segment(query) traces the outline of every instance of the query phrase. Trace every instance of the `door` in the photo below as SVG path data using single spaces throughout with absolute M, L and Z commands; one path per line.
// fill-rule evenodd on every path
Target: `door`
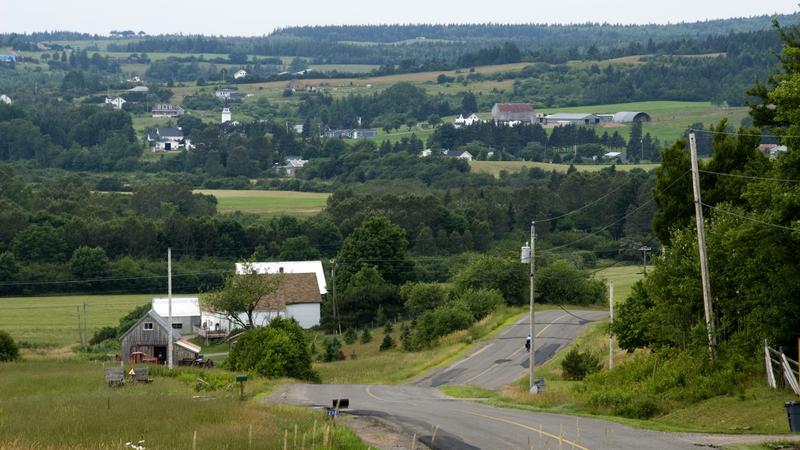
M 164 364 L 167 360 L 167 347 L 165 346 L 154 346 L 154 354 L 158 359 L 159 364 Z

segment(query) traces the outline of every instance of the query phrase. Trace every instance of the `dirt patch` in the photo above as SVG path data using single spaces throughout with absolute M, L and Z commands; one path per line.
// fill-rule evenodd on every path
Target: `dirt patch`
M 376 417 L 366 416 L 357 416 L 341 415 L 339 421 L 343 424 L 347 426 L 351 429 L 368 445 L 383 450 L 409 450 L 413 448 L 423 450 L 430 448 L 418 441 L 412 445 L 412 440 L 416 437 L 408 433 L 400 427 Z

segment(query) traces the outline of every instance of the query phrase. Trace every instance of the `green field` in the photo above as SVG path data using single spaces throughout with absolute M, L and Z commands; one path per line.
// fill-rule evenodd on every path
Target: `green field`
M 327 420 L 324 412 L 309 408 L 266 403 L 260 400 L 277 382 L 251 376 L 247 383 L 245 400 L 240 400 L 233 373 L 218 370 L 206 371 L 180 369 L 175 377 L 153 376 L 153 383 L 111 388 L 104 385 L 102 364 L 76 360 L 30 360 L 25 362 L 0 364 L 0 449 L 14 450 L 33 449 L 124 449 L 126 442 L 144 441 L 143 446 L 149 449 L 283 449 L 285 436 L 292 449 L 308 448 L 333 449 L 362 449 L 366 448 L 348 428 Z M 197 392 L 194 387 L 201 376 L 220 389 Z M 325 435 L 329 436 L 329 445 L 321 445 Z
M 100 327 L 116 325 L 121 317 L 135 307 L 149 302 L 153 295 L 147 294 L 127 295 L 88 295 L 37 297 L 0 297 L 0 329 L 8 331 L 15 340 L 31 346 L 60 347 L 80 342 L 77 328 L 77 307 L 83 312 L 83 304 L 87 304 L 87 325 L 89 337 Z
M 594 276 L 597 279 L 604 279 L 609 283 L 613 283 L 614 287 L 614 292 L 615 302 L 618 303 L 625 301 L 630 294 L 633 285 L 639 280 L 643 278 L 642 265 L 620 266 L 607 268 L 595 273 Z M 648 266 L 648 270 L 652 270 L 652 266 Z
M 470 165 L 472 172 L 479 173 L 488 173 L 496 177 L 499 177 L 501 171 L 512 172 L 516 172 L 524 168 L 539 168 L 547 172 L 554 171 L 561 172 L 565 172 L 569 169 L 569 164 L 558 164 L 538 162 L 522 161 L 470 161 Z M 658 167 L 660 164 L 625 164 L 621 165 L 616 165 L 616 170 L 626 171 L 635 169 L 652 170 Z M 596 172 L 612 166 L 608 164 L 579 164 L 575 166 L 578 171 Z
M 247 190 L 214 190 L 202 189 L 194 192 L 212 195 L 218 199 L 218 212 L 225 213 L 238 211 L 257 214 L 262 216 L 285 215 L 306 216 L 318 213 L 326 206 L 327 199 L 330 194 L 326 193 L 317 193 L 286 191 Z

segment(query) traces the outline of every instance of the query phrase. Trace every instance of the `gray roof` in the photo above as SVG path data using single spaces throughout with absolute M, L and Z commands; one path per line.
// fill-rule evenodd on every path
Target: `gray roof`
M 598 117 L 593 114 L 579 113 L 557 113 L 555 114 L 548 115 L 544 118 L 547 120 L 561 120 L 565 121 L 584 120 L 595 118 Z
M 156 131 L 157 135 L 161 137 L 166 137 L 164 138 L 170 137 L 183 138 L 184 134 L 179 128 L 157 128 Z
M 127 90 L 127 92 L 133 92 L 131 93 L 140 92 L 149 92 L 149 88 L 145 86 L 137 86 Z
M 649 121 L 650 117 L 647 113 L 641 112 L 618 112 L 613 115 L 613 122 L 622 123 L 632 122 L 635 120 L 642 120 Z
M 122 340 L 137 327 L 145 319 L 149 317 L 156 323 L 165 330 L 169 330 L 169 326 L 167 322 L 163 319 L 151 308 L 151 309 L 122 335 L 119 338 L 120 342 Z M 181 339 L 182 336 L 178 330 L 172 329 L 170 334 L 174 340 Z

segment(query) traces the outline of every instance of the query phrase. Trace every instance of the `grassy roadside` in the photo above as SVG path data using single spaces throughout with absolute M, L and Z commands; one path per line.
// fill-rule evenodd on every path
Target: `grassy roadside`
M 675 409 L 666 414 L 647 420 L 597 414 L 589 405 L 581 389 L 581 382 L 564 380 L 561 373 L 561 364 L 567 349 L 577 345 L 583 350 L 589 350 L 600 353 L 605 371 L 608 363 L 608 337 L 606 333 L 607 321 L 592 326 L 568 348 L 560 352 L 551 360 L 537 368 L 537 375 L 546 378 L 546 392 L 535 396 L 527 393 L 528 381 L 525 376 L 495 392 L 471 386 L 451 386 L 441 388 L 442 392 L 452 397 L 473 399 L 495 406 L 545 412 L 559 413 L 598 418 L 650 430 L 739 434 L 782 434 L 787 432 L 786 415 L 783 405 L 785 401 L 796 399 L 789 391 L 771 389 L 765 386 L 762 379 L 752 379 L 738 395 L 714 397 L 685 407 Z M 619 365 L 636 356 L 616 349 L 615 354 L 615 365 Z M 740 448 L 772 448 L 756 446 Z
M 406 352 L 397 348 L 381 352 L 379 347 L 383 337 L 383 328 L 371 330 L 373 340 L 366 344 L 358 342 L 348 345 L 343 345 L 342 350 L 347 359 L 341 361 L 315 364 L 314 367 L 319 371 L 323 383 L 340 384 L 394 384 L 419 376 L 432 369 L 446 365 L 462 356 L 477 343 L 493 335 L 518 320 L 525 310 L 519 307 L 503 307 L 467 330 L 463 330 L 444 337 L 438 346 L 432 349 L 419 352 Z M 396 325 L 391 335 L 397 345 L 400 345 L 400 326 Z M 322 341 L 318 338 L 317 344 L 320 351 Z
M 293 445 L 297 428 L 297 443 L 291 448 L 299 448 L 304 437 L 308 446 L 313 439 L 319 447 L 329 423 L 322 412 L 305 408 L 259 402 L 260 394 L 268 391 L 278 382 L 252 377 L 247 386 L 249 398 L 244 401 L 239 400 L 237 386 L 228 387 L 233 375 L 222 371 L 180 371 L 176 377 L 155 376 L 153 383 L 111 388 L 104 385 L 102 365 L 76 359 L 56 360 L 49 359 L 0 364 L 0 448 L 12 450 L 23 449 L 90 448 L 124 448 L 125 443 L 143 440 L 146 448 L 190 449 L 196 431 L 197 449 L 246 448 L 283 448 L 284 434 L 288 432 L 288 444 Z M 347 427 L 335 426 L 328 434 L 332 444 L 323 448 L 358 449 L 367 448 Z M 199 374 L 212 382 L 221 380 L 222 386 L 212 391 L 196 391 L 193 387 Z

